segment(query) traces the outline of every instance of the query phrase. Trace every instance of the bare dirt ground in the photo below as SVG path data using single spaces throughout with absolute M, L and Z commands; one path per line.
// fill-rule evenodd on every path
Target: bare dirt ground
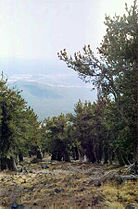
M 114 179 L 113 175 L 114 173 L 125 174 L 126 176 L 126 167 L 116 168 L 113 166 L 105 166 L 92 164 L 88 163 L 78 162 L 67 163 L 63 162 L 50 162 L 45 159 L 41 162 L 32 164 L 28 159 L 19 166 L 19 172 L 13 172 L 5 171 L 0 173 L 0 209 L 10 209 L 13 204 L 16 203 L 15 208 L 20 209 L 24 208 L 27 209 L 41 209 L 45 208 L 50 209 L 84 209 L 97 208 L 122 209 L 129 205 L 135 208 L 138 208 L 138 180 L 126 180 Z M 96 180 L 99 178 L 101 180 Z

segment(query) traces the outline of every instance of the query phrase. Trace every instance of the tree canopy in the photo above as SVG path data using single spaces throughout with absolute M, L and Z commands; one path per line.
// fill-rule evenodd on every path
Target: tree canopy
M 68 67 L 78 72 L 79 77 L 86 82 L 90 82 L 97 88 L 98 92 L 98 100 L 100 101 L 110 99 L 114 104 L 114 108 L 117 113 L 114 113 L 113 117 L 111 121 L 112 122 L 118 113 L 118 119 L 116 129 L 120 142 L 127 141 L 133 141 L 133 145 L 134 147 L 136 171 L 138 171 L 138 15 L 137 0 L 135 0 L 133 5 L 129 9 L 126 4 L 126 13 L 122 16 L 118 16 L 116 15 L 112 18 L 108 16 L 105 17 L 106 33 L 100 46 L 98 49 L 99 59 L 95 56 L 90 46 L 90 45 L 83 47 L 83 53 L 79 52 L 75 52 L 73 56 L 69 56 L 66 49 L 63 50 L 58 53 L 58 57 L 66 63 Z M 130 138 L 125 136 L 126 130 Z M 122 145 L 118 145 L 118 149 L 120 149 Z
M 37 117 L 31 108 L 28 107 L 26 101 L 22 98 L 21 93 L 21 91 L 20 91 L 15 88 L 9 88 L 7 82 L 6 78 L 5 80 L 3 73 L 0 82 L 0 165 L 1 169 L 5 169 L 8 166 L 12 171 L 12 169 L 16 169 L 15 163 L 15 159 L 19 156 L 25 155 L 34 143 L 39 143 L 39 124 L 37 120 Z M 29 143 L 29 148 L 28 146 Z

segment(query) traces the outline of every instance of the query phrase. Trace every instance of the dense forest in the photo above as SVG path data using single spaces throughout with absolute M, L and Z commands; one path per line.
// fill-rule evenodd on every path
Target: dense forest
M 135 173 L 138 173 L 138 18 L 137 1 L 135 0 L 133 5 L 130 9 L 126 7 L 126 13 L 122 17 L 115 15 L 112 19 L 108 16 L 105 17 L 106 32 L 100 47 L 98 49 L 98 56 L 96 57 L 91 49 L 90 45 L 84 46 L 83 51 L 74 53 L 74 56 L 70 56 L 65 49 L 58 53 L 58 57 L 67 64 L 68 67 L 78 72 L 79 77 L 86 82 L 90 82 L 97 90 L 97 100 L 92 105 L 88 100 L 83 104 L 80 100 L 74 107 L 74 114 L 69 113 L 65 115 L 61 113 L 59 116 L 48 118 L 41 122 L 38 119 L 32 108 L 28 106 L 25 100 L 21 97 L 21 92 L 14 88 L 9 88 L 7 81 L 2 73 L 0 83 L 0 166 L 1 170 L 7 169 L 12 170 L 17 170 L 16 165 L 19 161 L 23 161 L 23 157 L 36 155 L 36 159 L 41 160 L 46 153 L 50 155 L 52 160 L 71 162 L 71 160 L 76 160 L 83 159 L 85 155 L 90 163 L 96 163 L 108 164 L 116 163 L 122 165 L 135 163 Z

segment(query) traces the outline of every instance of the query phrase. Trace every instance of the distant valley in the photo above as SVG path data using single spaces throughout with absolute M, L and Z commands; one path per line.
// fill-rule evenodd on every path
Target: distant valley
M 19 81 L 12 84 L 18 88 L 23 90 L 22 94 L 25 99 L 32 108 L 33 106 L 34 111 L 38 114 L 40 120 L 42 120 L 47 117 L 57 115 L 61 113 L 61 112 L 64 113 L 73 112 L 74 105 L 78 102 L 79 98 L 83 101 L 88 100 L 93 101 L 95 98 L 95 93 L 91 91 L 87 88 L 77 87 L 76 88 L 70 87 L 51 87 L 46 85 L 42 85 L 34 82 L 23 82 Z
M 18 89 L 23 90 L 22 95 L 25 99 L 27 101 L 28 105 L 32 107 L 37 115 L 38 115 L 40 120 L 42 120 L 47 117 L 57 115 L 63 113 L 73 112 L 74 106 L 80 98 L 83 102 L 86 100 L 90 100 L 92 103 L 96 98 L 96 92 L 91 90 L 92 86 L 90 84 L 86 84 L 80 80 L 75 72 L 66 68 L 65 69 L 65 65 L 50 65 L 40 62 L 41 63 L 31 62 L 13 61 L 5 61 L 1 62 L 4 73 L 8 79 L 9 85 L 12 86 L 16 86 Z

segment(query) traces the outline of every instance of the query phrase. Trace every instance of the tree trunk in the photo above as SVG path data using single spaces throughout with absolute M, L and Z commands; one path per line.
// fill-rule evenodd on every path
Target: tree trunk
M 135 86 L 134 87 L 134 93 L 135 105 L 134 103 L 135 110 L 134 114 L 135 120 L 135 173 L 138 174 L 138 28 L 137 30 L 136 46 L 136 59 L 134 63 L 134 80 L 135 78 L 134 82 Z
M 79 160 L 79 154 L 78 147 L 75 147 L 75 160 Z
M 43 156 L 43 155 L 40 149 L 38 149 L 36 155 L 37 153 L 37 159 L 38 159 L 42 160 Z
M 19 161 L 22 162 L 23 160 L 23 155 L 21 151 L 19 154 Z
M 134 169 L 136 174 L 138 174 L 138 144 L 137 142 L 135 153 L 136 153 L 135 160 L 135 169 Z
M 114 159 L 114 154 L 111 148 L 109 148 L 108 151 L 108 156 L 110 165 L 112 165 L 112 163 Z
M 30 151 L 28 151 L 28 154 L 31 159 L 32 156 L 32 152 Z
M 57 160 L 57 154 L 54 150 L 52 153 L 51 160 Z
M 70 157 L 68 151 L 65 151 L 64 156 L 65 160 L 64 158 L 65 162 L 70 162 Z
M 8 158 L 7 159 L 7 165 L 9 170 L 16 171 L 17 169 L 15 159 L 12 157 Z
M 90 151 L 88 148 L 86 155 L 89 161 L 90 162 L 95 163 L 96 161 L 96 159 L 94 153 L 92 149 Z
M 106 146 L 104 146 L 104 151 L 103 149 L 104 155 L 104 164 L 107 164 L 108 162 L 108 147 Z
M 100 143 L 95 147 L 95 151 L 96 161 L 98 164 L 101 163 L 102 155 L 102 148 Z
M 7 167 L 7 158 L 5 157 L 1 157 L 0 162 L 0 166 L 1 170 L 5 170 Z
M 118 161 L 120 165 L 120 166 L 124 166 L 125 164 L 124 160 L 122 156 L 122 152 L 118 149 L 116 152 Z
M 57 161 L 61 161 L 63 156 L 61 152 L 59 151 L 58 150 L 57 157 Z M 64 159 L 63 158 L 63 160 L 64 160 Z
M 73 147 L 72 154 L 73 159 L 75 160 L 79 160 L 79 153 L 77 145 L 76 147 Z

